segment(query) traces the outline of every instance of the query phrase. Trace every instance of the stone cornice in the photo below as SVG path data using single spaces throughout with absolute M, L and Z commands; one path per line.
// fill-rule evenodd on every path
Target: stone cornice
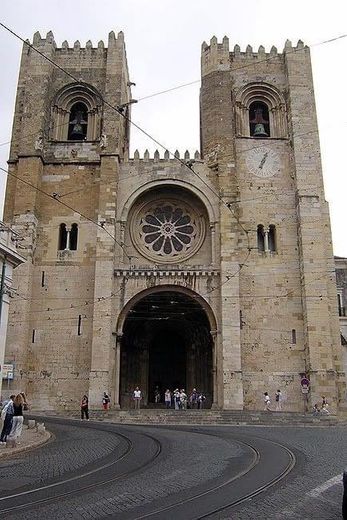
M 132 277 L 147 277 L 151 276 L 158 277 L 172 277 L 193 276 L 193 275 L 201 277 L 215 277 L 220 275 L 220 270 L 202 269 L 161 269 L 139 268 L 134 268 L 132 269 L 115 269 L 113 274 L 117 277 L 123 276 Z

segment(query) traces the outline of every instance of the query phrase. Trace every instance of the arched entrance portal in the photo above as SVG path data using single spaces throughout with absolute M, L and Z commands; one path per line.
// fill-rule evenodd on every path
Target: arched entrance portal
M 132 404 L 132 391 L 138 385 L 143 393 L 143 405 L 154 408 L 154 390 L 158 386 L 161 396 L 161 403 L 164 403 L 164 393 L 166 389 L 185 388 L 188 395 L 195 387 L 206 395 L 205 407 L 210 407 L 213 401 L 213 340 L 210 332 L 212 328 L 207 313 L 196 297 L 177 290 L 157 290 L 151 292 L 138 301 L 129 309 L 124 322 L 121 347 L 120 404 L 122 408 L 130 408 Z

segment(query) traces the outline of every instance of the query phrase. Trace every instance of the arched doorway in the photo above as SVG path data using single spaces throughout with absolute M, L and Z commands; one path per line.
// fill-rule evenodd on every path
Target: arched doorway
M 162 287 L 148 292 L 128 309 L 123 323 L 120 362 L 120 404 L 122 408 L 130 408 L 132 404 L 132 391 L 138 385 L 143 393 L 143 405 L 154 408 L 154 391 L 157 386 L 161 396 L 161 404 L 163 404 L 165 389 L 185 388 L 188 395 L 194 387 L 206 395 L 205 407 L 211 407 L 213 400 L 213 339 L 210 332 L 214 327 L 199 297 L 192 292 Z

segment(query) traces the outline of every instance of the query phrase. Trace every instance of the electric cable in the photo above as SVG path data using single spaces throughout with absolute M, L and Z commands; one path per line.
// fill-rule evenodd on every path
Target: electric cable
M 10 176 L 14 178 L 28 186 L 34 189 L 40 193 L 62 205 L 72 211 L 78 214 L 85 219 L 104 231 L 108 235 L 109 235 L 116 244 L 120 246 L 123 251 L 130 261 L 132 257 L 128 255 L 127 251 L 125 249 L 125 245 L 117 240 L 106 228 L 105 225 L 98 222 L 87 216 L 66 203 L 62 201 L 58 197 L 53 194 L 52 195 L 46 192 L 45 191 L 13 173 L 1 167 L 0 166 L 0 170 L 6 173 Z

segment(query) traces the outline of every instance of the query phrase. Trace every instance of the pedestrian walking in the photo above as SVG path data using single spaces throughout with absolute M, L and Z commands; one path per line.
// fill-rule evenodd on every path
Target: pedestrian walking
M 270 411 L 270 403 L 271 405 L 269 394 L 268 396 L 268 392 L 264 392 L 264 411 Z
M 280 389 L 278 389 L 275 395 L 276 409 L 276 411 L 281 411 L 282 409 L 282 394 Z
M 165 393 L 165 404 L 167 409 L 171 408 L 171 392 L 168 388 Z
M 20 393 L 15 396 L 13 403 L 13 417 L 11 430 L 7 437 L 7 441 L 11 441 L 15 447 L 16 445 L 20 436 L 21 436 L 24 418 L 23 415 L 23 409 L 24 401 L 23 397 Z
M 140 404 L 142 397 L 142 393 L 138 386 L 136 387 L 133 393 L 133 397 L 135 409 L 140 409 Z
M 81 400 L 81 420 L 85 419 L 83 418 L 85 417 L 89 422 L 89 403 L 87 395 L 83 395 L 82 399 Z
M 104 392 L 102 400 L 102 405 L 104 410 L 108 410 L 109 409 L 110 399 L 107 393 L 105 392 Z
M 13 405 L 13 401 L 15 397 L 14 393 L 13 395 L 10 396 L 10 399 L 3 408 L 1 412 L 1 417 L 3 420 L 3 427 L 0 436 L 0 443 L 2 444 L 6 444 L 7 438 L 12 428 L 13 416 L 14 412 Z

